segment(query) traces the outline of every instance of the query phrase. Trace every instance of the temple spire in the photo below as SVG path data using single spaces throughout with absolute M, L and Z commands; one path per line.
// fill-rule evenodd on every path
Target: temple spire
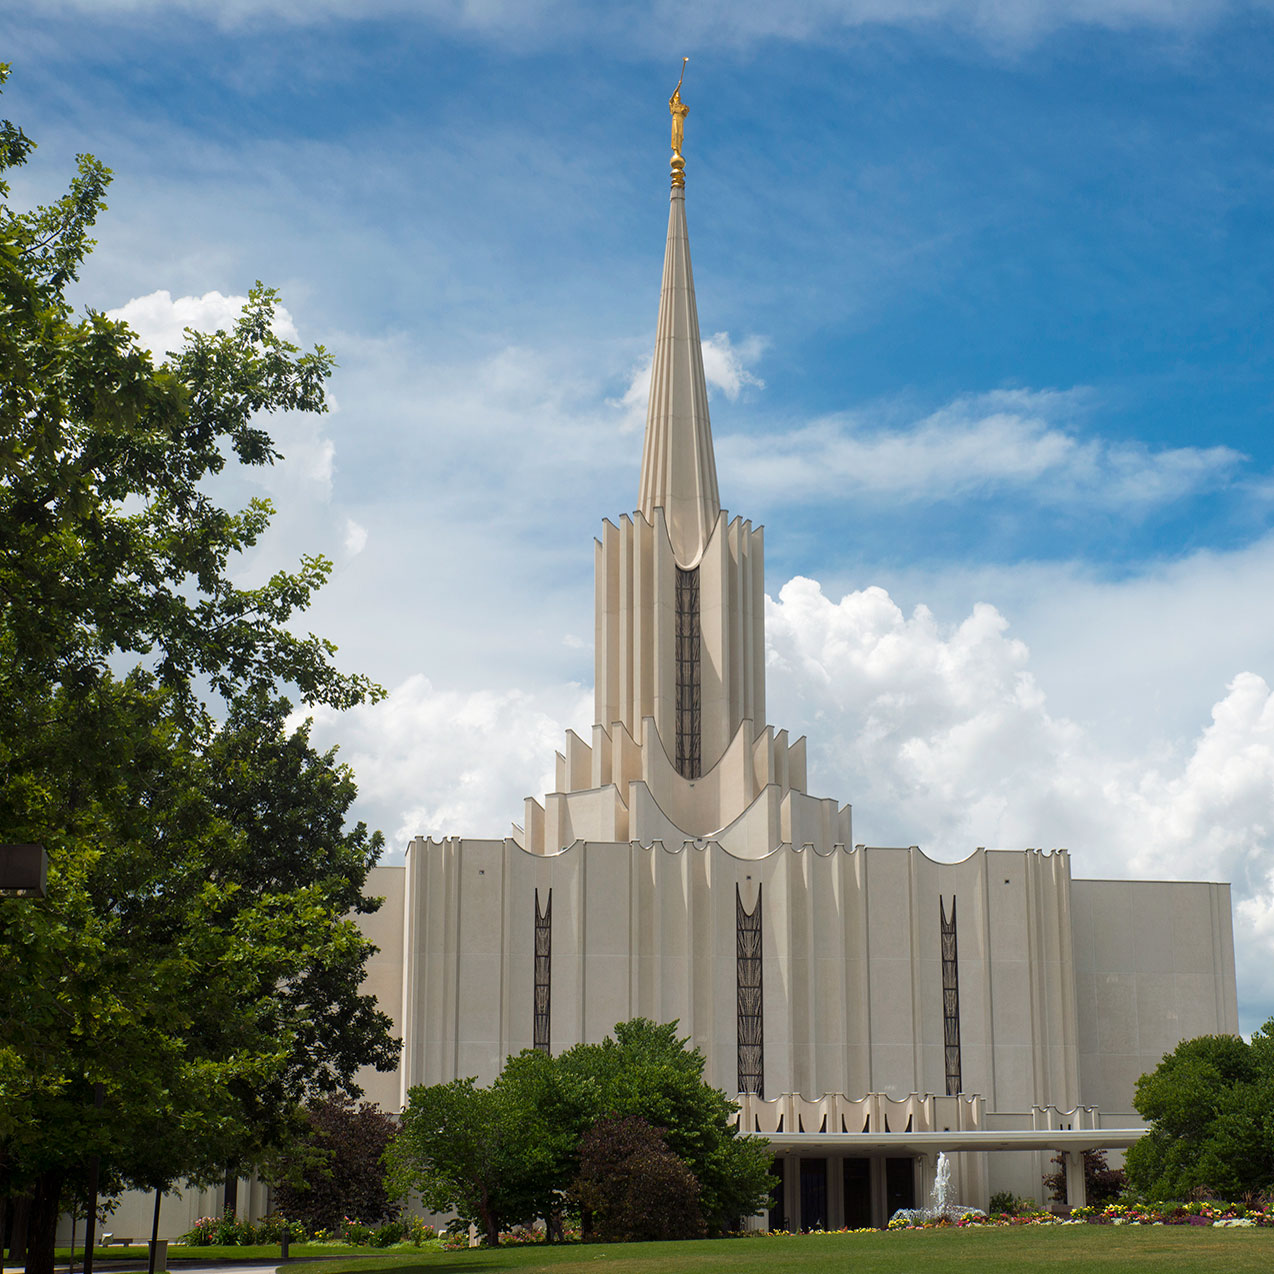
M 680 80 L 669 104 L 672 121 L 672 183 L 669 220 L 640 483 L 639 509 L 648 520 L 656 507 L 663 509 L 676 562 L 687 569 L 697 563 L 717 521 L 720 507 L 685 212 L 684 163 L 681 153 L 687 107 L 680 99 Z

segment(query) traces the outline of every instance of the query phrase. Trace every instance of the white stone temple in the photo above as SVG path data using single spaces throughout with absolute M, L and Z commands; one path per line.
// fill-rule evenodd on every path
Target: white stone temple
M 770 1136 L 784 1178 L 768 1222 L 794 1229 L 876 1224 L 927 1195 L 939 1151 L 951 1154 L 958 1201 L 982 1206 L 1000 1188 L 1040 1199 L 1053 1153 L 1066 1152 L 1071 1203 L 1083 1202 L 1082 1149 L 1121 1149 L 1139 1136 L 1132 1086 L 1183 1037 L 1238 1030 L 1229 885 L 1072 879 L 1067 851 L 976 849 L 960 863 L 934 862 L 918 848 L 855 845 L 849 806 L 807 792 L 805 743 L 766 721 L 763 531 L 720 505 L 688 237 L 677 93 L 671 200 L 637 508 L 603 524 L 595 545 L 595 715 L 588 738 L 567 731 L 552 793 L 526 801 L 524 820 L 504 840 L 415 838 L 402 866 L 377 867 L 370 887 L 387 902 L 365 927 L 381 949 L 368 981 L 403 1035 L 400 1073 L 363 1077 L 370 1096 L 396 1110 L 411 1087 L 469 1075 L 489 1083 L 512 1052 L 599 1040 L 623 1019 L 674 1020 L 706 1057 L 709 1082 L 740 1096 L 742 1129 Z
M 688 238 L 683 164 L 677 144 L 647 421 L 635 510 L 604 522 L 595 544 L 595 715 L 589 738 L 567 731 L 552 793 L 526 801 L 523 823 L 502 840 L 416 837 L 401 864 L 375 868 L 368 889 L 386 904 L 359 922 L 379 947 L 367 981 L 403 1038 L 400 1070 L 359 1076 L 369 1099 L 399 1111 L 411 1087 L 470 1076 L 489 1084 L 510 1054 L 600 1040 L 623 1019 L 675 1020 L 707 1060 L 707 1080 L 739 1098 L 742 1130 L 769 1136 L 783 1184 L 759 1224 L 790 1229 L 877 1225 L 928 1196 L 940 1151 L 951 1157 L 953 1201 L 984 1207 L 998 1189 L 1046 1201 L 1042 1178 L 1063 1151 L 1072 1206 L 1083 1202 L 1082 1149 L 1122 1150 L 1141 1134 L 1132 1103 L 1134 1083 L 1184 1037 L 1238 1031 L 1229 884 L 1073 879 L 1067 851 L 974 849 L 962 862 L 936 862 L 918 848 L 855 845 L 849 805 L 807 792 L 805 743 L 766 721 L 763 531 L 720 505 Z M 190 1191 L 183 1203 L 166 1203 L 165 1232 L 178 1233 L 196 1216 L 221 1211 L 221 1192 Z M 256 1215 L 269 1208 L 264 1186 L 242 1183 L 240 1207 Z M 129 1197 L 115 1228 L 144 1233 Z

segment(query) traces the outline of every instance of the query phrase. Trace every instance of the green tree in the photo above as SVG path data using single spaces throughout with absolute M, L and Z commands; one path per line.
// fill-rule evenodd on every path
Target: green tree
M 758 1209 L 771 1189 L 770 1156 L 763 1138 L 739 1137 L 735 1123 L 736 1103 L 704 1081 L 705 1058 L 677 1033 L 677 1022 L 658 1024 L 641 1018 L 616 1025 L 614 1035 L 597 1044 L 577 1044 L 557 1059 L 565 1078 L 564 1091 L 593 1095 L 585 1126 L 577 1129 L 576 1142 L 603 1117 L 637 1116 L 661 1130 L 670 1149 L 685 1162 L 700 1186 L 700 1209 L 708 1226 L 717 1231 Z
M 304 1098 L 353 1086 L 358 1067 L 396 1063 L 388 1020 L 359 989 L 370 949 L 350 914 L 375 908 L 362 892 L 382 839 L 344 821 L 355 793 L 349 770 L 310 746 L 307 727 L 289 731 L 287 691 L 306 703 L 348 706 L 381 694 L 369 680 L 337 671 L 331 645 L 292 626 L 331 566 L 317 556 L 251 590 L 232 582 L 234 557 L 257 542 L 272 512 L 265 500 L 234 513 L 215 502 L 216 479 L 228 463 L 263 465 L 279 458 L 264 422 L 271 411 L 322 411 L 331 358 L 320 348 L 304 355 L 273 333 L 274 294 L 258 285 L 232 331 L 189 335 L 182 350 L 158 367 L 126 327 L 94 312 L 76 319 L 64 294 L 92 247 L 87 234 L 102 207 L 110 172 L 86 155 L 66 197 L 29 213 L 11 209 L 5 172 L 26 160 L 33 144 L 9 121 L 0 122 L 0 700 L 0 841 L 43 842 L 49 853 L 49 894 L 43 902 L 0 899 L 0 1193 L 32 1200 L 28 1271 L 51 1272 L 55 1218 L 65 1196 L 83 1193 L 85 1159 L 99 1154 L 106 1188 L 214 1179 L 284 1138 Z
M 400 1199 L 415 1191 L 426 1208 L 437 1212 L 456 1211 L 461 1220 L 479 1227 L 490 1247 L 498 1245 L 501 1228 L 530 1221 L 537 1213 L 537 1191 L 544 1168 L 543 1155 L 526 1112 L 504 1087 L 479 1088 L 471 1077 L 431 1086 L 415 1086 L 410 1091 L 399 1134 L 387 1152 L 391 1190 Z
M 509 1059 L 490 1089 L 479 1089 L 473 1079 L 411 1090 L 402 1133 L 390 1155 L 399 1191 L 419 1190 L 427 1206 L 440 1211 L 453 1208 L 492 1238 L 502 1226 L 543 1216 L 552 1231 L 572 1183 L 581 1174 L 580 1148 L 587 1134 L 605 1119 L 636 1117 L 661 1130 L 669 1150 L 682 1161 L 698 1185 L 700 1214 L 716 1231 L 761 1207 L 771 1188 L 770 1156 L 763 1139 L 739 1136 L 734 1122 L 735 1104 L 703 1080 L 704 1056 L 677 1036 L 677 1025 L 638 1019 L 621 1024 L 600 1044 L 580 1044 L 555 1057 L 529 1049 Z
M 1126 1152 L 1126 1173 L 1133 1188 L 1153 1199 L 1182 1199 L 1199 1190 L 1230 1198 L 1274 1187 L 1274 1024 L 1273 1020 L 1254 1034 L 1250 1044 L 1236 1036 L 1206 1036 L 1182 1041 L 1152 1072 L 1139 1078 L 1133 1104 L 1150 1125 L 1149 1132 Z

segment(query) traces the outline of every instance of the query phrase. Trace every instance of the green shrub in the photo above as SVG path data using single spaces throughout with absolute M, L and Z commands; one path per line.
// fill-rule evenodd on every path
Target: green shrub
M 339 1236 L 342 1241 L 352 1246 L 367 1246 L 372 1242 L 372 1227 L 356 1219 L 344 1217 L 339 1232 Z
M 411 1216 L 405 1223 L 405 1237 L 408 1242 L 418 1245 L 437 1239 L 437 1230 L 433 1225 L 426 1223 L 420 1216 Z
M 400 1221 L 391 1221 L 382 1225 L 371 1233 L 370 1238 L 371 1247 L 379 1248 L 386 1248 L 403 1240 L 407 1227 Z
M 281 1244 L 286 1232 L 291 1242 L 304 1241 L 308 1236 L 307 1228 L 301 1221 L 288 1219 L 282 1215 L 276 1213 L 264 1218 L 253 1227 L 255 1235 L 254 1242 L 262 1244 Z
M 212 1246 L 244 1246 L 281 1243 L 285 1231 L 294 1242 L 307 1238 L 305 1226 L 297 1221 L 291 1221 L 279 1214 L 269 1216 L 256 1223 L 240 1219 L 228 1211 L 220 1217 L 205 1217 L 198 1219 L 192 1229 L 180 1237 L 179 1242 L 190 1247 Z
M 214 1235 L 218 1225 L 218 1218 L 204 1217 L 198 1219 L 191 1230 L 180 1236 L 179 1242 L 184 1245 L 193 1247 L 208 1246 L 214 1242 Z

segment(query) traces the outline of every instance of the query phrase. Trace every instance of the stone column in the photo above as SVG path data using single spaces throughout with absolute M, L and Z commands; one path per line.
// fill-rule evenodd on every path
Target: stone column
M 1083 1158 L 1083 1151 L 1064 1151 L 1064 1157 L 1067 1198 L 1067 1206 L 1072 1209 L 1086 1206 L 1086 1187 Z

